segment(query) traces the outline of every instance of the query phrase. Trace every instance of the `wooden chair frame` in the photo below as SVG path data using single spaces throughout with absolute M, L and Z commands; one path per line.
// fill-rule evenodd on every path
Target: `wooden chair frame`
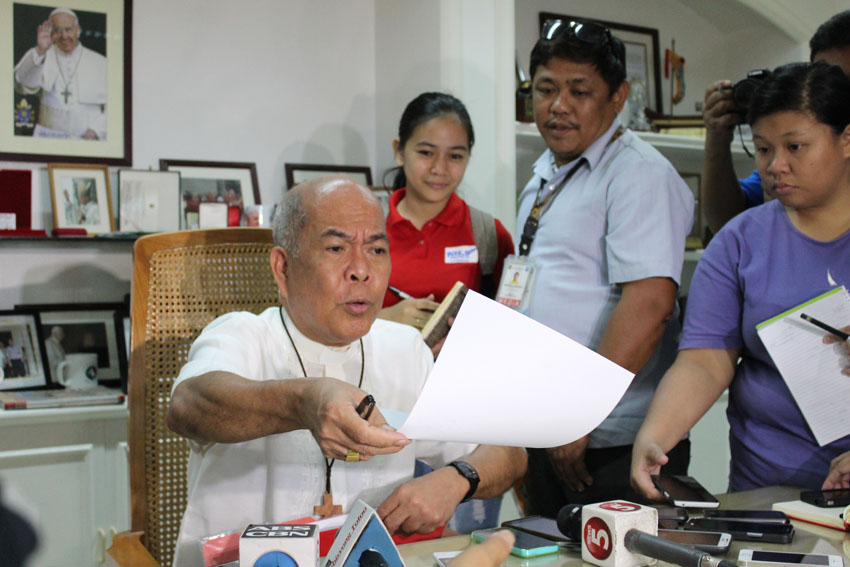
M 151 235 L 140 238 L 134 246 L 134 267 L 131 306 L 131 351 L 129 365 L 128 400 L 129 408 L 129 444 L 131 507 L 131 531 L 144 532 L 143 543 L 162 565 L 170 564 L 170 552 L 173 542 L 160 543 L 161 534 L 153 535 L 149 532 L 159 530 L 151 511 L 151 501 L 158 496 L 149 494 L 155 476 L 158 485 L 160 471 L 150 473 L 149 466 L 154 460 L 160 439 L 152 439 L 151 428 L 163 427 L 162 394 L 152 400 L 148 398 L 154 392 L 149 380 L 158 378 L 149 376 L 149 353 L 148 342 L 155 340 L 148 316 L 152 279 L 150 271 L 154 257 L 158 252 L 184 248 L 227 246 L 235 244 L 253 246 L 250 270 L 257 272 L 257 294 L 244 294 L 261 299 L 246 307 L 248 300 L 243 301 L 241 296 L 234 299 L 233 306 L 223 305 L 223 310 L 214 316 L 236 309 L 259 311 L 261 307 L 275 304 L 277 300 L 276 285 L 272 289 L 268 281 L 262 282 L 259 254 L 255 247 L 259 244 L 268 252 L 272 247 L 272 234 L 270 229 L 258 228 L 230 228 L 223 229 L 185 231 Z M 170 479 L 178 488 L 170 491 L 185 502 L 186 480 L 184 474 L 181 496 L 179 487 L 180 479 Z M 269 267 L 265 273 L 274 284 Z M 230 260 L 238 257 L 231 253 Z

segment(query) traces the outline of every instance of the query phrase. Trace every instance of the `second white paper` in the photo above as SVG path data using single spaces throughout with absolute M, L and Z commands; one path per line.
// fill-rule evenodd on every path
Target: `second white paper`
M 399 430 L 409 438 L 538 448 L 562 445 L 578 439 L 596 428 L 615 407 L 627 389 L 634 375 L 591 350 L 545 326 L 511 309 L 470 290 L 464 301 L 441 352 L 413 409 Z

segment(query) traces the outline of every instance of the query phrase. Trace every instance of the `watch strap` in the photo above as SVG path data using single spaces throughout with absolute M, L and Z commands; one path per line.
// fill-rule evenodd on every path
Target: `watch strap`
M 461 501 L 463 503 L 471 500 L 478 487 L 480 482 L 480 478 L 474 467 L 465 461 L 454 461 L 448 464 L 456 469 L 458 473 L 468 481 L 471 486 Z

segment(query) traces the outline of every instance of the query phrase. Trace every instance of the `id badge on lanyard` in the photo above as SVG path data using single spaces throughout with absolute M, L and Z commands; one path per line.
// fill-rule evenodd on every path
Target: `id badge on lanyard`
M 520 312 L 524 312 L 528 309 L 537 273 L 537 266 L 535 260 L 527 256 L 519 256 L 512 254 L 505 258 L 501 278 L 495 300 L 500 303 Z

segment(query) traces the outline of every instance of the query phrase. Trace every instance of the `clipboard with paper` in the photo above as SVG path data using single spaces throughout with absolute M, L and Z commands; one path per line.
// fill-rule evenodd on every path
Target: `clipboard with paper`
M 760 323 L 756 327 L 759 336 L 788 387 L 818 443 L 822 446 L 850 434 L 850 379 L 840 371 L 849 363 L 842 343 L 825 344 L 822 339 L 827 332 L 799 317 L 802 312 L 837 328 L 845 327 L 850 321 L 850 295 L 842 285 Z

